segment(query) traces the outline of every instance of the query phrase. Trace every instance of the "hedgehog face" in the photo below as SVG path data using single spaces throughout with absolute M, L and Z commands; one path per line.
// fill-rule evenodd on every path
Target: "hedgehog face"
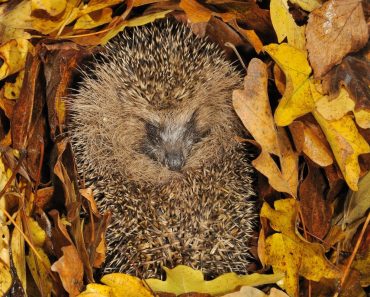
M 150 122 L 145 123 L 146 136 L 142 143 L 142 151 L 153 160 L 158 162 L 172 171 L 180 171 L 185 164 L 187 159 L 191 153 L 193 146 L 209 134 L 209 129 L 202 133 L 197 125 L 197 112 L 194 112 L 189 119 L 183 120 L 181 117 L 177 119 L 170 118 L 162 122 L 164 123 Z

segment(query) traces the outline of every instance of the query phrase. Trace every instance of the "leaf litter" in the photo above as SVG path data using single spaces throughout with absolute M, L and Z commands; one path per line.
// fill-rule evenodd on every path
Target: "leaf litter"
M 369 286 L 369 181 L 369 162 L 364 161 L 370 152 L 369 141 L 370 115 L 368 27 L 364 12 L 365 3 L 358 0 L 300 1 L 243 1 L 212 0 L 204 2 L 194 0 L 168 1 L 152 0 L 68 1 L 25 0 L 17 2 L 3 1 L 0 7 L 0 77 L 2 81 L 0 93 L 0 149 L 0 292 L 7 296 L 22 296 L 25 292 L 31 296 L 226 296 L 230 297 L 261 296 L 365 296 L 364 288 Z M 109 223 L 109 213 L 99 215 L 92 191 L 78 181 L 73 155 L 65 135 L 66 115 L 64 98 L 74 77 L 76 67 L 126 27 L 139 26 L 170 15 L 189 23 L 196 34 L 206 35 L 223 47 L 231 58 L 235 52 L 224 45 L 227 41 L 240 51 L 239 56 L 248 66 L 243 90 L 234 90 L 233 107 L 251 136 L 249 140 L 259 151 L 252 163 L 259 173 L 258 180 L 259 199 L 262 205 L 258 253 L 260 263 L 258 273 L 245 276 L 226 274 L 207 282 L 201 272 L 182 266 L 167 270 L 167 280 L 144 280 L 123 274 L 104 275 L 100 284 L 95 283 L 94 270 L 103 264 L 105 256 L 105 231 Z M 308 20 L 298 19 L 292 8 L 292 2 L 296 10 L 308 15 Z

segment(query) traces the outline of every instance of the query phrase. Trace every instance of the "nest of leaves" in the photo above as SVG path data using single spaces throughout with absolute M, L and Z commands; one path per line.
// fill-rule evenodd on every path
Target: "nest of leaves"
M 303 1 L 299 0 L 243 1 L 221 0 L 194 1 L 127 0 L 89 1 L 24 0 L 6 1 L 0 5 L 0 77 L 1 81 L 0 112 L 0 292 L 5 296 L 150 296 L 288 296 L 365 296 L 365 287 L 369 286 L 370 264 L 369 237 L 370 155 L 370 101 L 369 2 L 356 0 Z M 244 89 L 233 91 L 233 104 L 238 115 L 253 138 L 245 140 L 255 145 L 259 152 L 252 164 L 258 172 L 258 197 L 261 204 L 258 244 L 254 252 L 261 262 L 258 273 L 245 276 L 225 274 L 211 281 L 204 281 L 201 272 L 182 266 L 167 271 L 167 280 L 142 280 L 123 274 L 105 275 L 100 284 L 94 284 L 94 269 L 101 266 L 105 257 L 104 235 L 110 214 L 99 214 L 91 192 L 77 176 L 72 152 L 66 136 L 66 113 L 63 99 L 76 76 L 76 67 L 126 27 L 139 26 L 170 15 L 188 24 L 196 34 L 210 38 L 221 45 L 230 59 L 246 65 Z M 250 287 L 263 285 L 263 291 Z

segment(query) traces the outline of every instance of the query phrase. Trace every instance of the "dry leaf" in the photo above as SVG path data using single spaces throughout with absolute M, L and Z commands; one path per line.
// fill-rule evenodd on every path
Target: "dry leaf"
M 248 66 L 248 73 L 244 80 L 244 90 L 233 90 L 233 105 L 236 112 L 244 125 L 254 138 L 261 146 L 266 153 L 271 153 L 276 155 L 280 155 L 280 152 L 276 128 L 273 120 L 267 92 L 267 72 L 266 65 L 261 61 L 255 58 L 251 60 Z
M 32 11 L 43 10 L 49 15 L 54 17 L 62 13 L 66 8 L 66 0 L 33 0 L 32 2 L 31 0 L 31 5 Z
M 304 0 L 292 0 L 289 2 L 296 4 L 304 10 L 310 12 L 317 8 L 321 6 L 321 1 L 319 0 L 312 0 L 308 1 Z
M 337 97 L 331 100 L 330 101 L 328 96 L 323 97 L 315 103 L 317 112 L 319 112 L 325 119 L 330 120 L 338 120 L 344 116 L 351 111 L 353 111 L 355 106 L 355 102 L 351 99 L 347 91 L 343 87 Z
M 8 266 L 4 263 L 0 261 L 0 295 L 1 293 L 4 297 L 5 295 L 11 287 L 13 280 L 10 271 L 9 266 Z
M 215 296 L 222 294 L 225 294 L 234 290 L 239 286 L 245 285 L 246 286 L 256 286 L 269 283 L 274 283 L 281 279 L 281 274 L 264 275 L 255 273 L 249 275 L 239 276 L 234 273 L 226 273 L 210 281 L 205 281 L 202 272 L 183 265 L 179 265 L 172 269 L 164 268 L 166 272 L 166 281 L 162 281 L 157 279 L 147 279 L 146 282 L 154 292 L 166 292 L 178 295 L 189 292 L 206 293 Z
M 305 52 L 289 45 L 285 43 L 279 45 L 275 44 L 270 44 L 264 47 L 266 51 L 274 60 L 282 70 L 284 72 L 286 79 L 286 87 L 282 98 L 274 114 L 276 124 L 280 126 L 285 126 L 290 124 L 294 119 L 314 110 L 315 106 L 315 100 L 314 99 L 317 95 L 312 93 L 317 92 L 309 78 L 311 70 L 307 60 L 307 56 Z
M 267 94 L 267 72 L 266 65 L 261 61 L 253 58 L 248 67 L 248 74 L 245 78 L 244 85 L 244 90 L 235 90 L 233 93 L 233 102 L 234 108 L 246 128 L 260 145 L 262 149 L 262 151 L 258 158 L 251 163 L 256 169 L 267 177 L 271 186 L 278 191 L 288 193 L 296 197 L 298 181 L 298 160 L 296 155 L 291 146 L 289 139 L 287 138 L 283 129 L 277 129 L 274 124 Z M 276 164 L 270 154 L 273 154 L 280 157 L 281 170 Z
M 12 128 L 12 139 L 14 148 L 21 150 L 26 148 L 28 140 L 32 136 L 31 131 L 36 120 L 42 112 L 43 104 L 43 86 L 39 78 L 39 74 L 41 66 L 41 62 L 38 56 L 33 56 L 29 55 L 27 59 L 26 67 L 29 71 L 26 71 L 19 97 L 15 106 L 12 119 L 11 118 Z
M 103 8 L 102 10 L 91 12 L 93 13 L 87 14 L 86 14 L 77 19 L 77 20 L 73 28 L 74 30 L 87 29 L 91 29 L 102 25 L 108 23 L 112 21 L 112 9 L 110 8 Z
M 63 256 L 53 263 L 51 270 L 58 273 L 62 282 L 64 288 L 69 294 L 69 296 L 77 296 L 79 293 L 83 285 L 83 265 L 76 249 L 73 245 L 68 245 L 70 246 L 62 247 Z
M 27 53 L 32 50 L 32 45 L 28 40 L 24 39 L 13 39 L 0 46 L 0 58 L 3 62 L 0 68 L 0 79 L 3 79 L 8 76 L 21 70 L 24 69 L 26 60 Z
M 315 167 L 311 162 L 307 162 L 308 168 L 308 173 L 306 178 L 302 182 L 299 187 L 300 207 L 305 227 L 309 233 L 313 235 L 317 238 L 323 239 L 330 229 L 330 224 L 333 212 L 332 208 L 325 198 L 326 190 L 327 190 L 325 177 L 321 173 L 320 169 Z
M 275 288 L 271 289 L 269 294 L 266 294 L 262 291 L 256 288 L 252 287 L 242 286 L 244 287 L 241 287 L 240 291 L 232 293 L 222 296 L 223 297 L 289 297 L 287 294 L 282 291 Z
M 46 89 L 46 103 L 48 107 L 48 122 L 49 120 L 51 138 L 54 140 L 56 134 L 63 133 L 66 115 L 66 110 L 65 103 L 63 99 L 66 95 L 72 78 L 74 74 L 74 70 L 82 59 L 92 53 L 88 50 L 82 48 L 71 42 L 65 42 L 54 45 L 44 45 L 41 51 L 41 55 L 43 56 L 43 72 L 45 77 Z
M 303 152 L 314 162 L 320 166 L 324 167 L 329 165 L 333 163 L 333 156 L 328 143 L 325 137 L 320 128 L 316 124 L 316 127 L 311 123 L 304 121 L 294 121 L 289 126 L 290 131 L 292 134 L 294 142 L 296 147 L 299 152 Z
M 6 82 L 3 88 L 4 92 L 4 97 L 7 99 L 17 99 L 19 96 L 21 87 L 23 82 L 24 76 L 25 71 L 23 70 L 19 72 L 14 83 L 8 82 Z
M 349 56 L 345 57 L 340 65 L 336 66 L 325 75 L 323 79 L 323 88 L 326 93 L 329 93 L 331 99 L 338 96 L 342 88 L 344 85 L 355 105 L 354 112 L 357 124 L 364 129 L 370 128 L 370 105 L 369 101 L 370 95 L 370 61 L 361 55 L 356 55 L 354 56 Z
M 307 43 L 307 47 L 309 54 L 309 59 L 313 69 L 315 77 L 318 78 L 325 74 L 335 65 L 340 63 L 346 54 L 359 50 L 368 42 L 368 30 L 363 11 L 361 0 L 330 0 L 317 9 L 312 12 L 309 17 L 306 33 Z
M 337 121 L 328 121 L 315 111 L 314 114 L 315 118 L 320 125 L 327 139 L 330 144 L 335 157 L 343 175 L 349 187 L 355 191 L 358 189 L 357 183 L 360 175 L 360 167 L 358 161 L 358 156 L 362 154 L 370 153 L 370 146 L 358 131 L 354 122 L 350 116 L 346 116 Z
M 26 255 L 26 260 L 28 267 L 42 297 L 50 296 L 52 288 L 52 283 L 49 276 L 50 268 L 50 261 L 48 257 L 42 248 L 36 247 L 37 254 L 42 258 L 40 259 L 36 255 L 32 249 L 27 257 Z
M 298 26 L 295 22 L 292 16 L 289 11 L 288 0 L 271 0 L 270 4 L 270 8 L 271 20 L 280 44 L 286 37 L 289 44 L 297 49 L 306 50 L 305 43 L 306 43 L 305 36 L 305 26 Z
M 231 13 L 216 13 L 202 5 L 198 2 L 195 0 L 181 0 L 179 7 L 183 9 L 192 23 L 207 22 L 210 20 L 211 16 L 217 16 L 223 19 L 224 23 L 230 21 L 235 18 L 235 15 Z
M 14 228 L 11 239 L 12 258 L 16 270 L 17 276 L 19 279 L 21 283 L 24 290 L 26 291 L 27 286 L 26 283 L 26 268 L 25 247 L 25 243 L 23 235 L 22 235 L 18 229 L 19 228 Z M 22 229 L 22 223 L 19 211 L 15 217 L 15 221 L 20 229 L 21 227 Z
M 300 275 L 310 280 L 318 281 L 322 278 L 339 278 L 341 275 L 341 271 L 329 262 L 325 257 L 325 250 L 320 244 L 308 242 L 301 237 L 296 229 L 296 223 L 299 205 L 297 201 L 293 199 L 283 199 L 274 202 L 275 209 L 273 209 L 266 203 L 263 204 L 260 215 L 270 220 L 270 225 L 276 230 L 282 233 L 276 233 L 266 238 L 265 243 L 266 246 L 264 259 L 266 264 L 272 265 L 275 271 L 283 271 L 286 276 L 284 284 L 287 292 L 290 296 L 299 296 L 299 290 L 298 283 Z

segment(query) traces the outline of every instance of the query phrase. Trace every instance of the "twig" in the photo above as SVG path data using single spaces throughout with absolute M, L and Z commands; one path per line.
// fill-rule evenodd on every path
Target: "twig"
M 339 290 L 341 289 L 348 275 L 350 268 L 355 257 L 360 246 L 360 244 L 362 240 L 368 225 L 370 221 L 370 211 L 367 216 L 366 220 L 363 226 L 359 237 L 357 241 L 354 249 L 351 255 L 344 272 L 340 282 Z

